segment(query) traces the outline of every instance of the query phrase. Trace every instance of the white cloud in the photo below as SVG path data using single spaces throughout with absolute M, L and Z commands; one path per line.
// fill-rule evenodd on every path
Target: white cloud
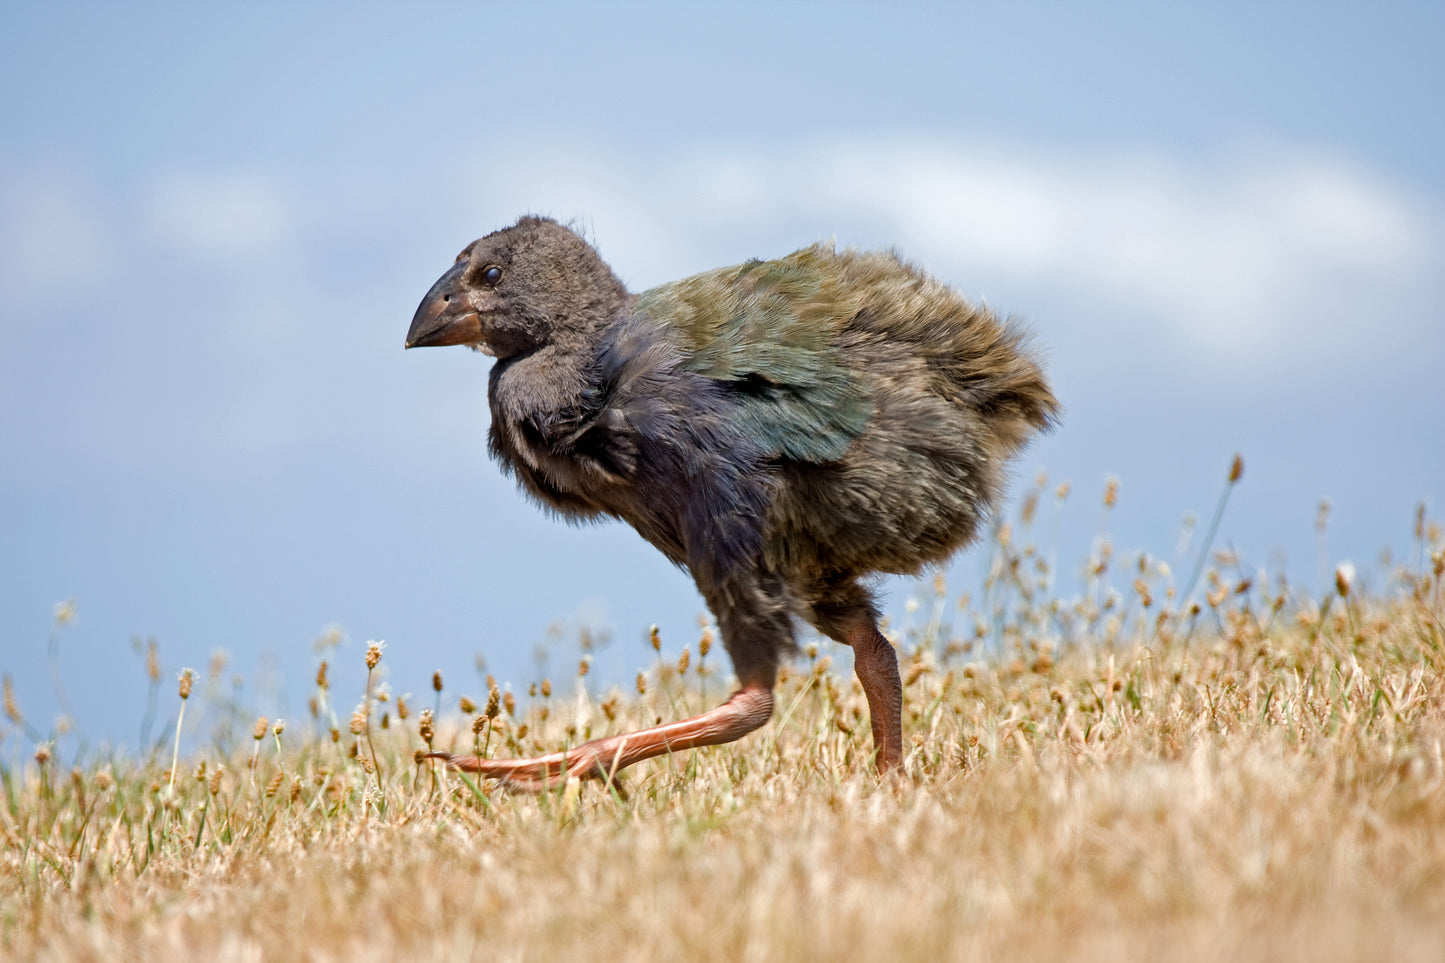
M 1284 345 L 1297 338 L 1352 329 L 1360 313 L 1418 278 L 1438 239 L 1412 199 L 1342 160 L 1320 154 L 1258 155 L 1207 165 L 1155 155 L 1105 154 L 1040 157 L 1021 152 L 981 153 L 933 141 L 900 139 L 782 145 L 743 151 L 729 148 L 654 159 L 592 153 L 590 160 L 492 167 L 483 196 L 489 214 L 537 209 L 563 216 L 589 215 L 608 257 L 632 280 L 644 269 L 649 284 L 735 256 L 722 242 L 738 241 L 757 254 L 767 238 L 785 230 L 794 245 L 831 233 L 897 247 L 955 282 L 985 272 L 1074 289 L 1135 325 L 1142 320 L 1171 330 L 1185 344 L 1221 355 Z M 576 158 L 561 148 L 552 157 Z
M 715 148 L 703 144 L 655 157 L 617 148 L 580 154 L 563 144 L 510 161 L 468 159 L 452 177 L 361 179 L 343 170 L 292 194 L 256 170 L 171 172 L 144 181 L 136 206 L 63 172 L 13 170 L 0 180 L 0 316 L 11 329 L 42 326 L 47 315 L 36 309 L 63 283 L 67 298 L 108 285 L 106 325 L 133 325 L 162 344 L 169 335 L 124 307 L 145 302 L 157 273 L 174 273 L 174 258 L 240 267 L 209 301 L 206 339 L 224 342 L 216 354 L 261 368 L 277 365 L 275 344 L 305 339 L 295 305 L 318 305 L 305 323 L 323 330 L 333 319 L 337 280 L 315 278 L 316 257 L 276 257 L 342 241 L 369 244 L 384 258 L 435 245 L 448 256 L 468 240 L 527 210 L 578 219 L 632 287 L 640 288 L 753 255 L 771 257 L 820 237 L 898 249 L 977 298 L 1013 278 L 1075 300 L 1104 337 L 1101 354 L 1118 357 L 1117 338 L 1141 324 L 1156 326 L 1192 364 L 1276 366 L 1300 344 L 1339 359 L 1420 325 L 1431 263 L 1440 259 L 1438 212 L 1338 157 L 1306 153 L 1240 156 L 1221 164 L 1146 154 L 1039 155 L 1017 150 L 985 153 L 919 137 Z M 426 284 L 422 276 L 416 289 L 368 308 L 405 314 Z M 1011 296 L 1006 308 L 1031 309 Z

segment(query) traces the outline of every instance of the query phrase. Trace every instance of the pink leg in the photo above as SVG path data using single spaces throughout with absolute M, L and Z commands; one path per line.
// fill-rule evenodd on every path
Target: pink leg
M 898 770 L 902 762 L 902 686 L 896 651 L 877 628 L 875 608 L 867 591 L 852 577 L 844 577 L 812 586 L 811 621 L 825 635 L 852 648 L 854 652 L 854 667 L 868 703 L 877 769 L 881 775 Z
M 694 748 L 731 742 L 762 726 L 770 716 L 773 704 L 771 686 L 753 682 L 745 685 L 723 704 L 696 717 L 635 732 L 596 739 L 570 750 L 527 759 L 500 760 L 435 752 L 430 757 L 444 759 L 450 768 L 501 779 L 524 788 L 541 788 L 571 776 L 609 779 L 620 770 L 644 759 Z
M 865 615 L 850 626 L 845 640 L 854 650 L 855 671 L 868 702 L 877 769 L 880 774 L 898 770 L 902 760 L 902 687 L 896 652 L 888 641 L 878 630 L 870 617 Z

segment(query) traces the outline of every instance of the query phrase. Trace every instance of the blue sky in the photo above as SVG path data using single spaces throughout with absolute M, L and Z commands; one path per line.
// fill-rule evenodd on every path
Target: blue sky
M 1234 451 L 1247 460 L 1221 534 L 1251 565 L 1317 584 L 1315 505 L 1332 500 L 1328 555 L 1370 570 L 1383 547 L 1405 550 L 1418 501 L 1439 512 L 1445 492 L 1442 284 L 1445 220 L 1445 15 L 1431 4 L 620 5 L 16 4 L 0 9 L 0 661 L 34 724 L 48 730 L 58 712 L 46 656 L 55 603 L 74 598 L 78 617 L 58 638 L 64 684 L 87 739 L 135 743 L 146 687 L 131 637 L 156 637 L 168 674 L 225 649 L 254 709 L 300 718 L 314 667 L 311 641 L 332 623 L 346 631 L 337 701 L 360 691 L 361 642 L 381 637 L 395 690 L 421 692 L 439 667 L 457 692 L 481 693 L 475 658 L 520 690 L 537 674 L 533 653 L 553 623 L 611 628 L 594 679 L 624 682 L 651 660 L 642 635 L 656 621 L 670 653 L 693 641 L 702 606 L 689 582 L 622 525 L 569 530 L 529 506 L 485 457 L 487 359 L 463 350 L 400 350 L 418 299 L 466 242 L 531 211 L 577 221 L 633 290 L 745 258 L 777 256 L 820 238 L 899 250 L 966 293 L 1031 322 L 1067 410 L 1062 427 L 1021 460 L 1016 491 L 1039 470 L 1075 486 L 1059 532 L 1058 557 L 1073 566 L 1088 552 L 1106 475 L 1123 483 L 1111 526 L 1117 544 L 1171 558 L 1185 512 L 1208 519 Z M 982 563 L 973 553 L 948 569 L 952 590 L 975 587 Z M 910 589 L 887 583 L 895 615 Z M 550 671 L 571 675 L 566 649 Z

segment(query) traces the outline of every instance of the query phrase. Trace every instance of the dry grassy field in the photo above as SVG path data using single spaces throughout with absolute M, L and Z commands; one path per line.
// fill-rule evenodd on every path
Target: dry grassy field
M 1082 594 L 1058 601 L 1042 555 L 1005 527 L 992 542 L 992 574 L 972 599 L 939 589 L 894 630 L 906 677 L 906 776 L 882 783 L 871 771 L 866 706 L 839 649 L 807 643 L 782 684 L 772 724 L 744 742 L 636 766 L 618 788 L 573 782 L 536 796 L 476 784 L 414 761 L 425 745 L 527 754 L 698 710 L 726 692 L 720 650 L 699 653 L 700 640 L 662 640 L 656 668 L 628 690 L 589 694 L 572 678 L 462 706 L 447 689 L 408 707 L 378 688 L 346 694 L 319 687 L 312 721 L 240 720 L 236 738 L 179 759 L 93 760 L 70 770 L 24 741 L 23 694 L 7 692 L 0 830 L 0 957 L 43 960 L 720 959 L 1445 960 L 1445 589 L 1445 542 L 1422 518 L 1413 555 L 1367 589 L 1344 571 L 1324 599 L 1251 576 L 1233 558 L 1214 556 L 1198 583 L 1199 609 L 1180 605 L 1192 582 L 1152 559 L 1095 546 Z M 333 733 L 327 707 L 344 704 Z M 170 711 L 183 704 L 167 682 Z

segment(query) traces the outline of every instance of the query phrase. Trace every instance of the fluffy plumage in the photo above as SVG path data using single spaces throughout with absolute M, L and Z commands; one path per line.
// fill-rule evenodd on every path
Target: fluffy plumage
M 567 519 L 618 517 L 692 575 L 717 621 L 743 689 L 728 705 L 690 721 L 535 760 L 452 760 L 458 765 L 521 782 L 545 779 L 564 768 L 597 772 L 596 760 L 612 752 L 624 766 L 652 733 L 693 724 L 696 731 L 662 733 L 649 742 L 658 751 L 733 739 L 766 719 L 778 662 L 791 646 L 794 615 L 853 648 L 870 705 L 879 766 L 892 769 L 901 759 L 900 701 L 895 655 L 875 628 L 876 612 L 863 580 L 874 573 L 913 573 L 944 560 L 971 540 L 1000 495 L 1006 464 L 1036 430 L 1052 425 L 1059 407 L 1020 330 L 890 253 L 842 252 L 819 244 L 772 261 L 748 261 L 630 295 L 594 249 L 572 231 L 546 218 L 527 217 L 470 245 L 427 295 L 408 334 L 408 345 L 464 343 L 497 356 L 490 380 L 491 452 L 530 496 Z

